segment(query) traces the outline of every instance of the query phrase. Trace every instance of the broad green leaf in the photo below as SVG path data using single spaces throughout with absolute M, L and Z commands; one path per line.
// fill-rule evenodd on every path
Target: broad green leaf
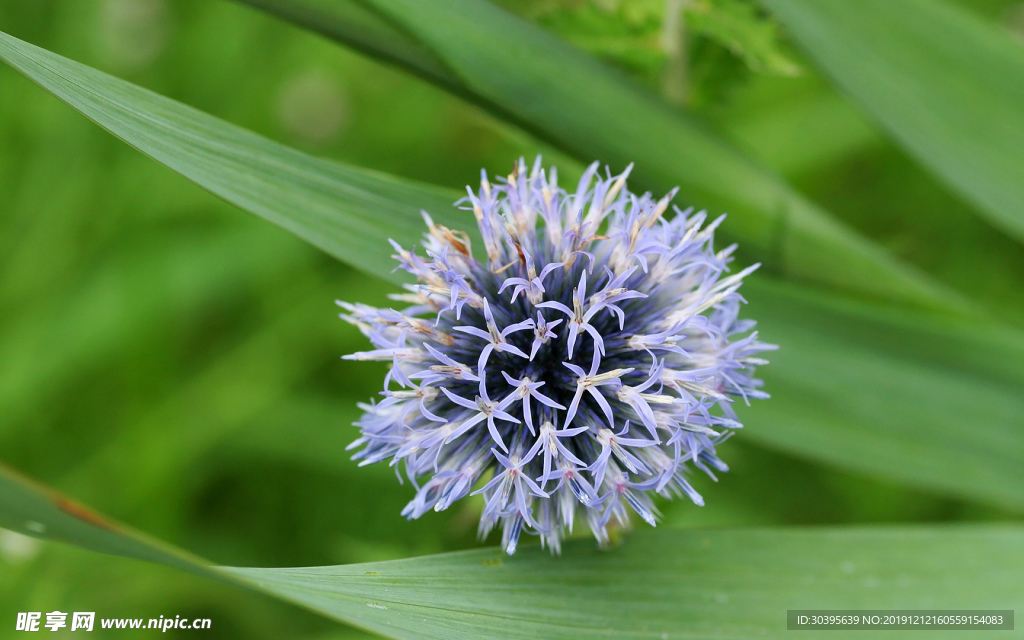
M 387 277 L 393 266 L 385 244 L 389 236 L 410 245 L 420 237 L 420 209 L 429 209 L 439 222 L 449 224 L 461 218 L 451 204 L 459 195 L 446 190 L 314 158 L 183 105 L 6 35 L 0 32 L 0 58 L 116 136 L 227 201 L 284 228 L 330 254 L 339 255 L 361 269 Z M 383 231 L 381 220 L 391 220 L 390 233 Z
M 1024 506 L 1024 339 L 1019 333 L 989 324 L 935 319 L 795 289 L 787 285 L 756 278 L 743 289 L 762 335 L 783 346 L 760 372 L 773 398 L 739 409 L 748 427 L 739 436 L 836 466 L 930 490 L 1021 510 Z
M 749 428 L 774 444 L 805 455 L 932 489 L 1015 508 L 1024 508 L 1024 484 L 1017 460 L 1024 459 L 1024 434 L 1019 417 L 1024 379 L 1023 337 L 984 319 L 947 325 L 925 313 L 910 313 L 895 319 L 878 305 L 830 302 L 823 292 L 791 284 L 765 284 L 761 296 L 754 280 L 755 316 L 762 320 L 765 339 L 783 344 L 775 363 L 764 369 L 770 392 L 777 380 L 782 398 L 759 404 Z M 469 228 L 470 216 L 459 217 L 451 207 L 451 193 L 317 160 L 271 142 L 196 111 L 7 36 L 0 36 L 0 55 L 122 138 L 239 206 L 268 219 L 367 272 L 385 277 L 391 267 L 384 238 L 393 237 L 413 243 L 423 227 L 417 213 L 418 204 L 453 226 Z M 951 465 L 939 468 L 920 457 L 913 463 L 898 463 L 920 445 Z M 856 437 L 857 450 L 871 455 L 846 456 L 843 449 Z M 934 371 L 922 365 L 942 364 Z
M 30 535 L 58 540 L 102 552 L 157 562 L 264 592 L 332 618 L 397 639 L 552 639 L 607 638 L 616 640 L 690 638 L 785 637 L 787 608 L 955 608 L 1020 609 L 1024 604 L 1024 528 L 1016 525 L 736 530 L 646 530 L 628 535 L 616 548 L 599 552 L 589 540 L 570 541 L 561 557 L 553 558 L 536 545 L 524 545 L 514 558 L 486 549 L 377 563 L 307 568 L 223 568 L 160 544 L 0 467 L 0 525 Z
M 397 638 L 466 639 L 631 639 L 792 637 L 786 629 L 785 610 L 797 608 L 1019 608 L 1024 593 L 1022 531 L 1019 527 L 922 527 L 841 529 L 693 530 L 647 530 L 627 536 L 622 545 L 607 552 L 597 551 L 589 541 L 570 543 L 561 558 L 553 559 L 534 545 L 509 559 L 493 551 L 474 551 L 379 563 L 303 569 L 246 569 L 229 571 L 254 581 L 262 588 L 301 603 L 310 603 L 365 628 Z
M 406 35 L 404 47 L 425 47 L 461 82 L 456 91 L 511 122 L 550 141 L 587 162 L 597 158 L 617 169 L 635 161 L 635 183 L 662 193 L 680 184 L 682 201 L 708 210 L 730 212 L 729 234 L 742 242 L 747 253 L 764 260 L 770 270 L 803 280 L 833 285 L 870 295 L 945 309 L 958 306 L 959 299 L 907 265 L 901 264 L 815 206 L 703 125 L 536 27 L 482 0 L 453 0 L 449 2 L 423 2 L 419 0 L 357 0 L 379 16 L 375 34 L 388 26 Z M 390 48 L 374 49 L 374 41 L 352 37 L 350 2 L 322 0 L 242 0 L 394 62 L 423 75 L 429 75 L 415 56 L 395 57 Z
M 840 87 L 913 156 L 976 206 L 993 224 L 1024 241 L 1024 47 L 997 28 L 942 0 L 865 0 L 843 3 L 832 0 L 762 0 L 808 53 Z

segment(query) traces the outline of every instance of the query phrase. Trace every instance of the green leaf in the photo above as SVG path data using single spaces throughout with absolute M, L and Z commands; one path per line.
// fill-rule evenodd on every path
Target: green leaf
M 275 0 L 246 0 L 247 4 L 276 14 L 285 19 L 302 24 L 330 38 L 343 41 L 358 50 L 412 70 L 418 75 L 453 92 L 462 92 L 462 97 L 470 98 L 469 94 L 463 91 L 459 78 L 448 69 L 429 49 L 410 39 L 400 30 L 383 20 L 373 12 L 356 2 L 335 2 L 331 0 L 305 0 L 300 3 L 282 3 Z
M 0 525 L 26 534 L 61 541 L 102 552 L 156 562 L 261 591 L 332 618 L 397 639 L 549 639 L 606 638 L 610 639 L 784 637 L 787 608 L 959 608 L 1020 609 L 1024 571 L 1024 527 L 1014 526 L 900 527 L 714 531 L 646 530 L 629 535 L 619 547 L 599 552 L 590 540 L 569 542 L 561 558 L 552 558 L 536 545 L 525 545 L 514 558 L 487 549 L 368 564 L 290 569 L 213 567 L 199 558 L 152 541 L 0 466 Z
M 727 233 L 741 241 L 746 252 L 766 262 L 768 269 L 802 280 L 823 283 L 874 296 L 936 308 L 961 307 L 959 299 L 912 268 L 894 260 L 882 250 L 838 222 L 700 123 L 538 28 L 482 0 L 452 0 L 444 3 L 415 0 L 359 0 L 359 4 L 375 12 L 379 23 L 405 34 L 405 45 L 427 48 L 460 83 L 455 92 L 588 162 L 596 158 L 616 169 L 635 161 L 634 182 L 660 193 L 681 185 L 681 201 L 714 211 L 726 211 L 731 215 Z M 352 37 L 350 2 L 315 0 L 241 0 L 360 48 L 372 51 L 374 43 Z M 428 75 L 414 56 L 397 57 L 384 47 L 378 54 L 421 75 Z
M 914 157 L 968 200 L 992 223 L 1018 239 L 1024 240 L 1024 47 L 993 26 L 941 0 L 864 0 L 857 2 L 837 2 L 833 0 L 762 0 L 808 53 L 840 87 Z
M 595 552 L 591 541 L 572 542 L 560 560 L 529 546 L 511 560 L 488 550 L 368 565 L 313 569 L 221 569 L 149 539 L 0 468 L 0 526 L 109 553 L 163 563 L 198 574 L 263 590 L 324 614 L 398 638 L 491 637 L 513 638 L 601 636 L 615 638 L 750 636 L 762 632 L 783 636 L 783 610 L 793 607 L 1016 607 L 1024 561 L 1024 531 L 1017 527 L 718 532 L 644 531 L 610 552 Z M 41 77 L 45 85 L 129 141 L 231 201 L 267 217 L 370 272 L 382 274 L 383 237 L 415 238 L 420 228 L 415 203 L 435 209 L 446 193 L 332 165 L 298 154 L 199 113 L 2 36 L 0 53 Z M 873 306 L 843 302 L 823 303 L 812 292 L 790 285 L 752 287 L 768 334 L 788 331 L 778 364 L 768 368 L 783 383 L 794 381 L 778 420 L 795 422 L 807 408 L 799 403 L 802 388 L 824 395 L 823 406 L 844 410 L 859 398 L 867 419 L 879 419 L 884 429 L 864 430 L 882 450 L 904 426 L 884 416 L 937 402 L 931 380 L 917 377 L 922 367 L 939 369 L 947 384 L 937 391 L 1012 408 L 1023 382 L 1018 336 L 980 322 L 966 327 L 912 313 L 891 316 Z M 1000 460 L 1019 456 L 1018 415 L 981 414 L 1002 437 L 969 442 L 978 449 L 949 471 L 973 497 L 1021 505 L 1021 479 Z M 962 450 L 963 415 L 937 411 L 927 435 L 950 452 Z M 820 436 L 814 456 L 832 455 L 845 441 Z M 911 465 L 913 482 L 944 489 L 918 467 Z M 988 483 L 1008 487 L 999 496 L 984 488 Z M 837 370 L 844 366 L 864 374 L 858 378 Z M 367 229 L 349 222 L 365 219 Z
M 787 608 L 1009 608 L 1020 607 L 1024 553 L 1020 527 L 981 527 L 699 531 L 647 530 L 628 536 L 620 547 L 602 553 L 587 542 L 570 543 L 561 558 L 553 559 L 535 545 L 508 559 L 493 551 L 475 551 L 372 564 L 301 569 L 249 569 L 233 571 L 278 594 L 315 606 L 372 631 L 399 638 L 470 639 L 638 639 L 790 637 L 784 626 Z
M 764 339 L 782 344 L 782 350 L 765 372 L 770 390 L 781 397 L 754 407 L 748 431 L 777 446 L 815 458 L 934 490 L 1019 509 L 1024 507 L 1024 470 L 1014 462 L 1024 459 L 1024 432 L 1020 430 L 1021 400 L 1024 396 L 1024 338 L 987 320 L 953 323 L 922 313 L 893 314 L 879 305 L 857 304 L 797 285 L 765 282 L 760 289 L 754 279 L 755 316 L 762 321 Z M 311 158 L 189 108 L 6 36 L 0 36 L 0 54 L 73 106 L 132 144 L 226 199 L 289 230 L 366 272 L 384 276 L 392 266 L 384 239 L 392 236 L 412 244 L 423 230 L 417 204 L 456 227 L 467 228 L 470 217 L 460 221 L 450 204 L 454 194 Z M 932 465 L 923 455 L 907 462 L 924 449 L 949 466 Z M 861 455 L 846 455 L 850 446 Z
M 71 544 L 95 551 L 162 564 L 207 577 L 217 576 L 201 559 L 147 537 L 105 517 L 47 487 L 33 481 L 0 464 L 0 527 L 27 535 Z
M 945 320 L 880 308 L 757 278 L 743 288 L 764 337 L 783 346 L 761 370 L 772 399 L 740 408 L 746 427 L 740 436 L 814 460 L 917 487 L 1020 510 L 1024 505 L 1024 336 L 988 323 Z
M 458 193 L 316 158 L 236 127 L 196 110 L 4 34 L 0 32 L 0 58 L 116 136 L 232 204 L 261 217 L 365 271 L 400 282 L 399 277 L 388 275 L 394 266 L 385 247 L 389 236 L 409 246 L 419 239 L 422 222 L 418 211 L 428 209 L 440 223 L 455 224 L 464 219 L 452 205 Z

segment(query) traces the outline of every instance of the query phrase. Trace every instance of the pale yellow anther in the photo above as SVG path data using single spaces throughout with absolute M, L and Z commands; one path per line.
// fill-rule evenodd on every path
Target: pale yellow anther
M 602 210 L 607 208 L 615 199 L 624 186 L 629 175 L 634 165 L 631 163 L 613 184 L 606 195 L 602 204 Z
M 638 396 L 651 404 L 672 404 L 677 400 L 673 396 L 662 394 L 639 393 Z
M 585 388 L 613 380 L 633 371 L 633 368 L 621 368 L 590 376 L 586 376 L 579 378 L 577 384 L 581 387 Z

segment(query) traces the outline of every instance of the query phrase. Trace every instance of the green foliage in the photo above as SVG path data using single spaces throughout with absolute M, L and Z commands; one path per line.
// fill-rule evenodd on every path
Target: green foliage
M 369 564 L 286 569 L 221 568 L 148 540 L 56 494 L 48 494 L 0 468 L 0 525 L 36 535 L 65 540 L 94 550 L 166 564 L 205 577 L 237 583 L 389 637 L 405 639 L 506 639 L 603 637 L 618 638 L 748 637 L 753 635 L 784 637 L 779 618 L 796 602 L 807 608 L 1012 608 L 1021 604 L 1016 592 L 1024 566 L 1024 531 L 1004 526 L 823 529 L 785 529 L 733 531 L 648 531 L 632 535 L 619 546 L 600 552 L 584 541 L 573 543 L 557 561 L 535 545 L 510 559 L 498 550 L 480 550 Z
M 641 157 L 631 175 L 633 183 L 662 193 L 680 185 L 682 198 L 696 207 L 728 211 L 732 222 L 725 237 L 742 241 L 746 257 L 767 262 L 770 270 L 796 279 L 830 285 L 859 293 L 932 308 L 965 309 L 961 299 L 891 258 L 791 189 L 764 167 L 747 157 L 699 121 L 673 109 L 536 28 L 482 1 L 468 0 L 439 4 L 391 0 L 365 0 L 383 19 L 432 52 L 460 79 L 459 92 L 541 135 L 574 156 L 587 160 L 598 156 L 612 167 L 623 167 Z M 345 20 L 346 12 L 332 11 L 319 0 L 273 1 L 259 0 L 258 5 L 288 7 L 274 11 L 307 26 Z M 419 61 L 409 58 L 402 64 L 418 70 Z M 342 30 L 330 30 L 345 40 Z
M 526 2 L 502 2 L 504 7 L 535 22 L 591 54 L 639 77 L 652 84 L 657 84 L 664 72 L 668 57 L 663 35 L 664 2 L 660 0 L 641 0 L 634 2 L 587 0 L 533 0 Z
M 776 25 L 747 0 L 645 0 L 633 1 L 609 0 L 533 0 L 526 2 L 503 2 L 503 6 L 526 17 L 595 56 L 626 71 L 648 84 L 660 86 L 668 98 L 686 102 L 689 106 L 699 108 L 719 102 L 746 80 L 751 72 L 786 76 L 798 74 L 800 68 L 782 46 Z
M 753 71 L 784 76 L 791 76 L 800 73 L 800 66 L 784 51 L 780 41 L 778 27 L 774 22 L 759 13 L 755 5 L 744 0 L 694 0 L 683 5 L 688 27 L 696 34 L 702 35 L 726 47 Z
M 554 560 L 527 546 L 511 561 L 486 550 L 381 563 L 377 561 L 471 547 L 476 504 L 406 524 L 397 515 L 410 493 L 387 468 L 356 469 L 345 454 L 357 402 L 376 393 L 375 380 L 336 357 L 361 347 L 359 334 L 333 319 L 332 297 L 380 304 L 389 289 L 255 220 L 251 221 L 76 119 L 4 68 L 0 73 L 0 417 L 4 460 L 125 521 L 221 563 L 243 566 L 344 565 L 318 569 L 223 570 L 92 514 L 32 482 L 0 472 L 0 526 L 186 570 L 182 573 L 77 552 L 0 530 L 0 618 L 24 610 L 97 610 L 102 616 L 195 613 L 215 619 L 212 637 L 363 637 L 222 582 L 239 584 L 392 637 L 754 636 L 783 635 L 778 618 L 789 607 L 1020 607 L 1024 346 L 1020 332 L 988 316 L 1022 320 L 1020 245 L 973 214 L 869 127 L 806 65 L 800 79 L 776 74 L 790 57 L 778 43 L 776 23 L 744 2 L 687 3 L 688 61 L 693 109 L 716 122 L 678 111 L 536 29 L 480 2 L 427 3 L 374 0 L 246 0 L 400 67 L 489 112 L 487 116 L 422 85 L 249 12 L 214 3 L 117 0 L 0 5 L 5 29 L 241 124 L 256 134 L 4 35 L 0 55 L 104 127 L 223 199 L 274 222 L 350 265 L 389 278 L 385 237 L 416 238 L 421 207 L 455 225 L 463 214 L 449 204 L 481 166 L 503 173 L 515 155 L 543 153 L 570 176 L 595 156 L 616 165 L 637 161 L 637 184 L 660 192 L 680 182 L 684 201 L 732 213 L 725 226 L 767 270 L 745 290 L 766 338 L 784 345 L 765 372 L 773 400 L 742 411 L 748 428 L 728 444 L 733 470 L 706 492 L 708 507 L 662 503 L 667 530 L 637 532 L 606 554 L 579 540 Z M 978 102 L 947 90 L 970 85 L 1011 112 L 1019 73 L 989 26 L 936 3 L 912 4 L 927 20 L 886 20 L 886 63 L 864 67 L 823 34 L 849 22 L 843 38 L 869 38 L 880 22 L 803 0 L 799 14 L 772 6 L 798 42 L 898 142 L 1013 234 L 1013 209 L 980 196 L 1013 193 L 1017 156 L 982 124 L 987 173 L 957 161 L 959 138 L 870 95 L 871 68 L 930 97 L 936 113 L 978 114 Z M 523 8 L 543 25 L 648 83 L 663 81 L 662 4 L 536 3 Z M 907 55 L 903 29 L 915 33 L 915 52 L 946 46 L 962 51 L 944 76 L 927 71 L 934 57 Z M 1007 525 L 915 526 L 913 522 L 996 520 Z M 891 526 L 800 529 L 772 525 L 879 523 Z M 271 141 L 274 137 L 330 157 L 325 161 Z M 871 2 L 871 16 L 906 9 Z M 730 135 L 758 154 L 764 163 L 731 145 Z M 938 145 L 938 155 L 921 156 L 922 141 Z M 712 96 L 726 93 L 729 104 L 708 108 Z
M 1024 75 L 1024 46 L 1005 33 L 962 10 L 931 0 L 917 0 L 896 3 L 883 0 L 849 3 L 809 0 L 790 2 L 767 0 L 763 3 L 783 19 L 806 50 L 838 84 L 912 154 L 977 207 L 980 213 L 1020 241 L 1024 241 L 1024 90 L 1016 80 Z
M 436 212 L 442 224 L 458 222 L 452 207 L 456 194 L 316 159 L 158 96 L 0 34 L 0 54 L 8 62 L 120 138 L 226 200 L 292 232 L 317 247 L 375 275 L 386 277 L 393 267 L 390 257 L 374 249 L 385 244 L 390 236 L 409 245 L 419 239 L 415 227 L 420 207 Z
M 768 411 L 767 423 L 781 423 L 774 436 L 764 436 L 779 446 L 833 462 L 838 451 L 881 451 L 876 456 L 858 455 L 844 465 L 1009 507 L 1024 507 L 1024 469 L 1016 462 L 1024 456 L 1024 435 L 1017 431 L 1017 417 L 1024 409 L 1016 392 L 1024 381 L 1024 336 L 975 319 L 970 324 L 939 324 L 921 313 L 892 319 L 878 305 L 844 306 L 797 286 L 775 284 L 761 297 L 759 287 L 752 290 L 761 314 L 762 330 L 787 344 L 786 352 L 776 359 L 766 381 L 784 388 L 783 399 L 755 412 Z M 454 228 L 467 228 L 468 214 L 454 214 L 449 204 L 456 196 L 323 162 L 262 139 L 186 107 L 0 34 L 0 56 L 125 140 L 244 209 L 277 223 L 341 260 L 372 275 L 388 277 L 390 265 L 372 254 L 391 237 L 415 243 L 419 203 Z M 917 363 L 890 359 L 908 339 L 899 332 L 909 325 L 915 332 L 942 331 L 945 346 L 938 365 L 922 371 Z M 976 437 L 967 455 L 960 443 L 966 433 L 959 417 L 977 402 L 976 415 L 989 426 L 988 437 Z M 839 415 L 852 419 L 853 443 L 838 428 L 819 436 L 815 426 L 842 405 Z M 903 462 L 910 452 L 905 444 L 923 441 L 931 448 L 925 465 Z M 154 447 L 153 465 L 172 460 L 173 442 Z M 931 357 L 927 340 L 907 355 L 917 358 Z M 829 408 L 820 415 L 805 406 L 807 397 L 820 398 L 810 406 Z M 838 373 L 826 375 L 836 362 L 846 363 Z M 75 76 L 76 84 L 68 86 L 60 81 Z M 979 325 L 989 329 L 979 336 Z

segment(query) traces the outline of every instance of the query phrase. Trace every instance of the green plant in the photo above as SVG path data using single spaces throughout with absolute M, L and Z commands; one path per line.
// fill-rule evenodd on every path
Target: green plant
M 745 440 L 868 477 L 999 509 L 1000 524 L 716 530 L 677 528 L 634 534 L 626 545 L 603 554 L 584 541 L 571 542 L 559 561 L 525 548 L 511 561 L 486 550 L 320 569 L 228 569 L 214 567 L 101 519 L 10 471 L 0 476 L 0 524 L 15 531 L 145 560 L 251 587 L 369 630 L 395 637 L 637 637 L 782 635 L 786 608 L 1012 608 L 1021 604 L 1024 534 L 1018 519 L 1024 504 L 1024 349 L 1019 294 L 1024 112 L 1021 44 L 960 8 L 935 1 L 838 3 L 825 0 L 762 3 L 807 54 L 906 151 L 998 229 L 989 246 L 949 257 L 957 272 L 940 264 L 946 255 L 897 255 L 819 206 L 694 114 L 684 112 L 535 26 L 483 1 L 427 2 L 408 0 L 248 0 L 252 4 L 410 71 L 542 141 L 524 145 L 534 151 L 542 145 L 584 162 L 597 158 L 619 169 L 635 161 L 634 184 L 660 193 L 680 184 L 680 200 L 712 212 L 729 211 L 725 234 L 766 267 L 746 288 L 766 340 L 784 345 L 764 377 L 774 400 L 749 408 Z M 0 34 L 0 57 L 113 134 L 232 204 L 266 219 L 368 275 L 400 283 L 383 248 L 388 237 L 412 245 L 419 234 L 419 209 L 428 209 L 442 224 L 465 229 L 464 213 L 449 206 L 458 192 L 314 157 L 13 38 Z M 286 394 L 295 359 L 271 358 L 258 331 L 221 371 L 216 368 L 94 459 L 75 491 L 100 496 L 104 468 L 137 469 L 124 505 L 143 505 L 154 485 L 184 477 L 180 461 L 215 438 L 260 439 L 241 430 L 266 418 L 255 387 Z M 248 233 L 211 234 L 207 259 L 191 287 L 230 291 L 232 274 L 214 277 L 225 254 L 247 255 Z M 300 411 L 332 426 L 353 416 L 312 402 L 269 422 L 269 431 L 292 428 Z M 40 368 L 33 386 L 29 364 L 11 370 L 10 397 L 41 385 L 57 370 L 27 354 L 22 360 Z M 284 266 L 313 259 L 261 237 L 256 240 Z M 303 335 L 305 314 L 280 312 L 271 326 Z M 302 285 L 330 300 L 330 277 L 310 277 Z M 325 455 L 282 440 L 268 447 L 297 456 Z M 50 206 L 60 209 L 58 194 L 43 193 L 30 206 Z M 155 318 L 141 311 L 125 324 L 139 328 Z M 304 350 L 331 351 L 312 338 L 296 342 Z M 247 401 L 219 406 L 237 388 Z M 195 258 L 194 252 L 167 269 L 174 274 Z M 179 406 L 200 407 L 193 424 Z

